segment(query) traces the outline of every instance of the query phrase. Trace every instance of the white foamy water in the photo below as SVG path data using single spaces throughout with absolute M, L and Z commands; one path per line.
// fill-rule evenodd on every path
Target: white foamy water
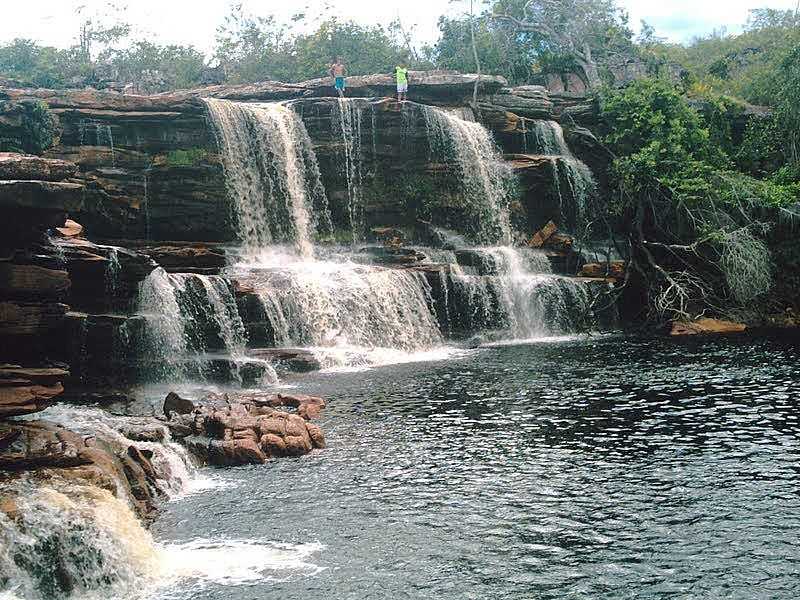
M 464 200 L 470 204 L 479 219 L 477 241 L 481 243 L 511 243 L 512 237 L 508 206 L 513 174 L 510 168 L 504 161 L 488 130 L 482 124 L 464 120 L 453 114 L 434 107 L 424 106 L 423 110 L 431 152 L 435 157 L 455 163 L 458 168 Z
M 144 417 L 127 417 L 115 416 L 101 409 L 57 404 L 36 416 L 62 425 L 72 431 L 88 436 L 95 437 L 118 454 L 126 452 L 129 446 L 152 452 L 151 462 L 158 477 L 157 486 L 169 499 L 176 499 L 188 493 L 193 493 L 194 485 L 202 485 L 197 481 L 197 469 L 188 451 L 180 444 L 173 442 L 168 428 L 154 418 Z M 132 439 L 140 431 L 152 432 L 160 441 L 141 441 Z
M 451 346 L 444 346 L 413 352 L 407 352 L 391 348 L 372 348 L 348 346 L 341 347 L 315 347 L 309 348 L 322 365 L 322 372 L 334 373 L 339 372 L 355 372 L 377 367 L 401 364 L 408 364 L 420 362 L 433 362 L 449 360 L 456 360 L 468 356 L 471 351 Z
M 331 115 L 333 129 L 342 140 L 343 150 L 343 169 L 346 177 L 348 200 L 348 214 L 354 243 L 363 238 L 366 229 L 365 220 L 365 207 L 363 195 L 362 125 L 364 108 L 370 104 L 366 100 L 360 99 L 337 98 L 337 103 Z M 374 109 L 371 113 L 374 119 Z M 373 134 L 375 129 L 373 124 Z
M 198 539 L 185 542 L 156 542 L 127 505 L 106 490 L 56 479 L 47 484 L 17 481 L 13 489 L 21 517 L 13 521 L 0 512 L 0 571 L 8 580 L 0 583 L 5 589 L 0 594 L 2 600 L 43 600 L 53 598 L 76 600 L 142 600 L 155 598 L 186 585 L 196 586 L 208 583 L 227 586 L 283 581 L 296 576 L 312 576 L 324 569 L 311 561 L 324 547 L 318 543 L 288 544 L 258 540 L 220 540 Z M 59 570 L 58 579 L 54 577 L 53 569 L 56 564 Z M 177 597 L 192 597 L 181 592 Z
M 317 163 L 308 134 L 300 118 L 289 108 L 280 104 L 249 104 L 206 98 L 208 110 L 215 127 L 222 155 L 228 192 L 237 221 L 239 235 L 247 250 L 255 251 L 270 244 L 286 241 L 293 242 L 302 256 L 309 257 L 313 254 L 312 241 L 318 221 L 330 229 L 330 217 Z
M 261 367 L 265 384 L 277 382 L 277 374 L 268 362 L 246 357 L 247 336 L 229 280 L 218 276 L 191 274 L 169 274 L 160 268 L 153 271 L 141 285 L 138 300 L 138 309 L 146 321 L 144 345 L 140 350 L 141 357 L 147 364 L 150 379 L 174 380 L 203 379 L 206 368 L 214 359 L 227 363 L 227 371 L 231 379 L 241 381 L 241 369 L 245 364 Z M 220 350 L 223 354 L 214 354 L 214 350 Z
M 428 349 L 442 345 L 442 337 L 431 309 L 431 289 L 423 273 L 407 270 L 391 269 L 343 261 L 300 261 L 285 263 L 282 256 L 273 259 L 265 258 L 258 264 L 239 266 L 235 275 L 252 286 L 260 298 L 266 315 L 273 327 L 277 345 L 285 347 L 364 348 L 390 348 L 407 352 Z
M 321 572 L 324 568 L 313 564 L 312 559 L 325 548 L 319 543 L 298 544 L 273 543 L 250 540 L 227 540 L 223 541 L 198 539 L 183 543 L 166 543 L 158 545 L 162 571 L 166 579 L 176 583 L 193 580 L 221 585 L 240 585 L 262 581 L 282 581 L 294 576 L 309 576 Z
M 571 227 L 577 234 L 583 235 L 588 224 L 591 196 L 596 193 L 597 184 L 588 166 L 574 156 L 565 140 L 563 129 L 558 122 L 546 120 L 533 121 L 533 128 L 525 134 L 526 151 L 551 157 L 553 167 L 554 182 L 561 206 L 563 225 Z

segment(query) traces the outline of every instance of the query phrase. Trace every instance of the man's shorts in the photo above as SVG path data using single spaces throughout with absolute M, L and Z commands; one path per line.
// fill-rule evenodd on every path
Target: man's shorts
M 407 82 L 405 83 L 397 83 L 397 92 L 400 93 L 407 93 L 408 89 L 408 84 Z
M 336 77 L 335 80 L 335 88 L 338 90 L 344 90 L 346 86 L 345 83 L 345 78 L 343 77 Z

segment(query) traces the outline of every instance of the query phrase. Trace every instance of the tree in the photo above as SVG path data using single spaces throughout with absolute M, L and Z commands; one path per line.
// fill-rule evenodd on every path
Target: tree
M 309 34 L 297 36 L 291 48 L 296 58 L 295 80 L 324 76 L 333 58 L 340 56 L 345 58 L 350 75 L 392 72 L 398 61 L 405 61 L 411 63 L 411 55 L 403 40 L 398 38 L 397 31 L 393 32 L 380 25 L 365 26 L 351 21 L 341 21 L 334 17 L 323 21 L 315 31 Z
M 118 81 L 137 84 L 141 91 L 150 92 L 159 92 L 168 90 L 193 87 L 199 84 L 205 65 L 205 57 L 193 47 L 175 45 L 161 46 L 145 40 L 139 40 L 122 49 L 110 49 L 100 55 L 99 61 L 111 66 L 115 73 Z M 159 82 L 145 81 L 155 75 L 159 78 Z
M 599 58 L 608 59 L 628 55 L 633 49 L 631 42 L 632 33 L 627 26 L 627 18 L 617 7 L 615 0 L 526 0 L 520 8 L 509 2 L 497 2 L 493 10 L 492 18 L 513 25 L 518 31 L 538 33 L 553 53 L 563 55 L 572 59 L 580 70 L 589 88 L 597 89 L 602 85 Z M 509 8 L 517 8 L 516 15 Z
M 126 4 L 107 0 L 98 10 L 90 11 L 86 5 L 78 5 L 76 13 L 81 19 L 78 42 L 79 54 L 86 63 L 91 63 L 93 59 L 93 49 L 96 43 L 105 46 L 115 43 L 125 38 L 130 34 L 131 28 L 130 24 L 124 20 L 124 14 L 128 8 Z
M 249 82 L 273 79 L 287 79 L 287 73 L 293 70 L 288 27 L 277 22 L 274 16 L 262 17 L 252 15 L 244 11 L 241 3 L 232 6 L 230 14 L 225 18 L 224 23 L 218 27 L 214 57 L 230 80 L 234 82 Z
M 674 318 L 691 320 L 709 309 L 719 313 L 732 306 L 744 306 L 768 291 L 772 283 L 772 260 L 765 238 L 771 227 L 783 219 L 798 219 L 790 209 L 800 196 L 800 186 L 768 179 L 760 180 L 736 171 L 720 136 L 702 113 L 692 108 L 676 87 L 663 80 L 645 80 L 606 94 L 602 102 L 607 132 L 605 141 L 616 157 L 613 168 L 618 197 L 623 200 L 618 212 L 629 232 L 631 263 L 630 272 L 635 274 L 649 301 L 650 317 L 660 320 Z

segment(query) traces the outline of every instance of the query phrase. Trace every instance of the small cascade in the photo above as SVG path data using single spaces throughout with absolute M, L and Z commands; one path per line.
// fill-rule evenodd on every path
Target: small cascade
M 52 600 L 68 598 L 94 598 L 98 592 L 106 592 L 105 597 L 126 598 L 135 597 L 151 585 L 160 571 L 157 548 L 152 538 L 126 503 L 105 489 L 55 479 L 46 483 L 17 481 L 15 487 L 19 518 L 12 520 L 0 511 L 0 590 L 10 583 L 11 598 L 24 598 L 30 600 Z
M 550 157 L 553 165 L 554 183 L 558 195 L 565 224 L 578 234 L 582 234 L 588 225 L 591 196 L 596 192 L 596 183 L 589 167 L 573 155 L 565 141 L 562 127 L 555 121 L 536 120 L 530 131 L 524 130 L 525 151 Z
M 216 131 L 221 151 L 228 193 L 232 202 L 240 237 L 247 250 L 254 252 L 273 243 L 292 242 L 301 256 L 310 258 L 313 254 L 312 240 L 318 228 L 330 228 L 330 216 L 317 162 L 306 130 L 300 118 L 289 108 L 281 104 L 247 104 L 207 98 L 205 102 Z
M 265 314 L 272 326 L 277 346 L 285 347 L 306 346 L 323 349 L 351 350 L 355 353 L 380 348 L 409 353 L 436 347 L 443 342 L 432 306 L 433 302 L 430 285 L 422 273 L 409 270 L 390 269 L 348 262 L 319 261 L 315 262 L 297 262 L 278 268 L 244 271 L 240 277 L 254 288 L 261 300 Z
M 466 333 L 493 329 L 501 339 L 529 339 L 543 336 L 576 332 L 591 313 L 592 294 L 585 283 L 572 278 L 553 275 L 549 258 L 539 251 L 504 247 L 472 249 L 459 257 L 467 264 L 450 263 L 448 276 L 439 297 L 445 308 L 447 320 L 445 326 L 447 330 Z
M 14 498 L 18 516 L 12 521 L 0 510 L 0 597 L 4 597 L 2 590 L 9 590 L 21 598 L 46 600 L 66 598 L 136 598 L 165 575 L 161 550 L 125 501 L 131 487 L 120 472 L 112 490 L 89 484 L 89 480 L 50 478 L 46 482 L 22 477 L 4 482 L 3 492 Z M 96 446 L 119 456 L 127 454 L 131 445 L 151 457 L 155 486 L 166 499 L 178 498 L 204 485 L 186 449 L 171 440 L 168 428 L 154 418 L 114 416 L 101 409 L 58 405 L 47 410 L 47 419 L 81 435 L 92 438 Z M 148 439 L 159 441 L 136 441 L 143 432 Z
M 141 349 L 145 362 L 161 365 L 156 379 L 176 378 L 180 379 L 224 376 L 228 379 L 243 382 L 242 368 L 247 365 L 260 375 L 248 377 L 271 382 L 277 381 L 274 369 L 265 361 L 255 361 L 246 357 L 247 335 L 229 282 L 222 277 L 192 274 L 169 274 L 157 268 L 142 284 L 139 295 L 139 310 L 146 318 L 145 339 Z
M 116 167 L 114 140 L 111 126 L 97 121 L 84 119 L 79 122 L 78 128 L 79 130 L 79 145 L 83 146 L 91 141 L 86 136 L 92 130 L 94 134 L 94 145 L 99 146 L 105 146 L 109 147 L 111 154 L 111 166 Z
M 235 380 L 241 381 L 240 368 L 245 359 L 245 350 L 247 341 L 245 328 L 237 309 L 235 299 L 229 287 L 229 283 L 220 277 L 192 275 L 186 277 L 189 281 L 183 282 L 182 293 L 188 296 L 188 303 L 194 312 L 192 323 L 200 323 L 203 317 L 208 318 L 211 322 L 206 331 L 215 331 L 221 343 L 212 343 L 216 346 L 220 346 L 231 359 L 231 372 Z M 198 281 L 202 287 L 203 294 L 199 296 L 188 292 L 191 288 L 190 281 Z M 193 336 L 198 340 L 198 351 L 209 345 L 207 336 L 197 335 Z
M 151 212 L 149 192 L 149 181 L 150 173 L 152 169 L 152 165 L 150 165 L 143 171 L 143 200 L 142 204 L 145 221 L 145 239 L 150 240 L 152 235 L 151 228 Z
M 116 296 L 121 270 L 121 264 L 119 258 L 118 248 L 113 246 L 102 246 L 100 247 L 108 251 L 107 263 L 105 273 L 105 290 L 108 297 L 113 298 Z
M 341 138 L 344 149 L 343 166 L 346 178 L 348 198 L 348 212 L 354 244 L 363 239 L 366 227 L 365 218 L 365 209 L 363 193 L 362 125 L 364 108 L 369 103 L 362 99 L 356 99 L 338 98 L 337 104 L 334 108 L 331 117 L 335 133 Z M 373 110 L 373 137 L 375 133 L 374 121 L 375 115 Z M 377 144 L 374 136 L 373 144 Z M 376 152 L 375 145 L 372 152 Z
M 146 318 L 146 338 L 141 348 L 142 354 L 152 359 L 153 368 L 157 370 L 156 377 L 166 379 L 172 377 L 181 378 L 186 375 L 184 358 L 188 355 L 187 330 L 186 319 L 182 313 L 177 294 L 177 280 L 161 268 L 157 268 L 140 285 L 138 297 L 138 311 Z
M 511 243 L 512 238 L 508 207 L 514 179 L 512 171 L 502 158 L 488 130 L 479 123 L 467 121 L 455 115 L 434 107 L 422 106 L 432 158 L 452 162 L 457 166 L 464 199 L 475 212 L 478 220 L 475 236 L 479 243 Z

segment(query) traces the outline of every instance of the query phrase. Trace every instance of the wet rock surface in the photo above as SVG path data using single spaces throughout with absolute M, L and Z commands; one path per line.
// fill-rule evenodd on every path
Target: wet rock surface
M 94 486 L 107 490 L 129 502 L 141 518 L 151 518 L 156 509 L 158 500 L 163 494 L 158 482 L 159 477 L 152 463 L 152 453 L 135 447 L 133 439 L 127 444 L 122 437 L 105 439 L 101 437 L 85 436 L 48 421 L 0 422 L 0 483 L 24 475 L 40 481 L 58 480 L 60 486 L 70 482 Z
M 260 394 L 210 395 L 195 403 L 170 393 L 165 402 L 164 412 L 169 415 L 168 426 L 174 437 L 182 442 L 193 454 L 206 463 L 219 466 L 247 464 L 259 464 L 276 457 L 299 456 L 326 446 L 322 429 L 309 421 L 318 416 L 325 405 L 324 399 L 309 396 Z M 293 408 L 296 412 L 288 412 L 285 408 Z M 195 406 L 189 413 L 190 404 Z
M 51 405 L 64 390 L 63 383 L 69 375 L 68 371 L 58 368 L 26 368 L 15 365 L 0 365 L 0 418 L 23 415 L 38 412 Z
M 38 156 L 14 153 L 0 152 L 0 180 L 36 180 L 52 182 L 60 182 L 75 177 L 79 171 L 76 164 L 67 161 L 54 159 L 46 159 Z

